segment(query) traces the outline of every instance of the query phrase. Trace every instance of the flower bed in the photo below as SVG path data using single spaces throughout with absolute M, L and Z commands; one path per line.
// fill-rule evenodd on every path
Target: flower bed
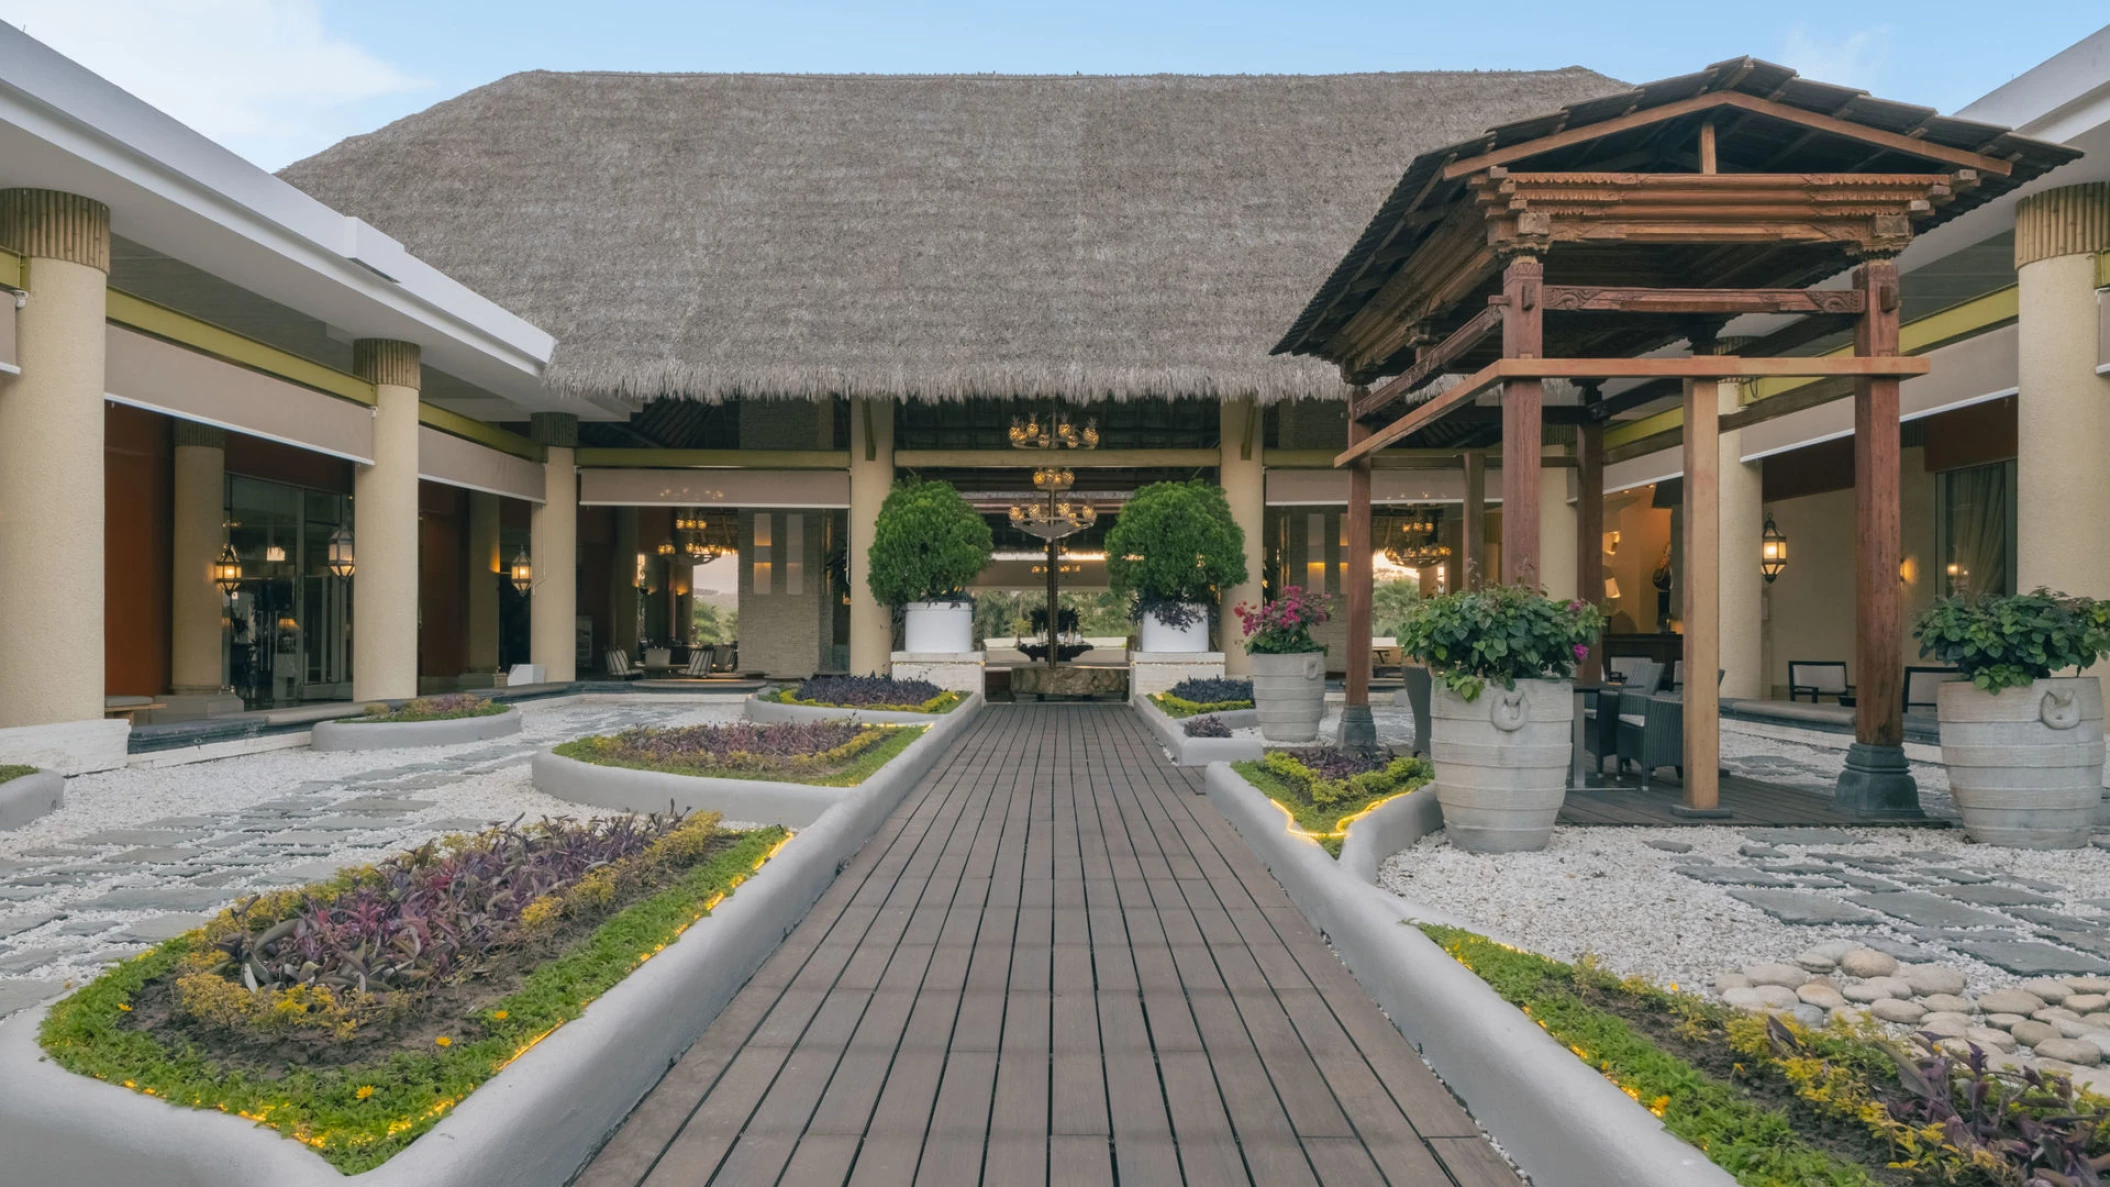
M 1959 1060 L 1923 1044 L 1908 1048 L 1875 1031 L 1836 1024 L 1817 1032 L 1762 1014 L 1749 1014 L 1637 979 L 1618 980 L 1585 960 L 1572 966 L 1509 947 L 1462 929 L 1423 925 L 1421 930 L 1544 1030 L 1664 1121 L 1665 1127 L 1751 1187 L 1927 1183 L 2068 1185 L 2100 1181 L 2088 1162 L 2110 1150 L 2110 1101 L 2076 1091 L 2064 1076 L 1995 1068 L 1978 1047 Z
M 764 696 L 783 704 L 893 712 L 940 714 L 950 712 L 966 699 L 961 692 L 941 689 L 927 680 L 897 680 L 890 677 L 868 676 L 822 676 L 809 679 L 794 687 L 784 687 Z
M 379 705 L 369 707 L 364 716 L 342 719 L 349 724 L 399 724 L 444 721 L 496 716 L 509 711 L 510 706 L 474 694 L 460 693 L 416 698 L 391 711 Z
M 1188 718 L 1182 725 L 1182 733 L 1189 738 L 1204 738 L 1227 739 L 1233 737 L 1233 729 L 1220 717 L 1211 715 Z
M 1337 858 L 1351 822 L 1386 801 L 1421 788 L 1434 777 L 1429 762 L 1415 757 L 1390 758 L 1322 748 L 1296 751 L 1269 750 L 1260 760 L 1233 763 L 1232 768 L 1286 811 L 1298 831 L 1311 838 Z
M 1218 678 L 1187 678 L 1166 692 L 1150 694 L 1150 699 L 1169 716 L 1177 719 L 1201 714 L 1254 708 L 1252 681 Z
M 862 782 L 909 746 L 926 728 L 870 725 L 846 719 L 762 724 L 749 722 L 676 728 L 640 728 L 568 742 L 555 748 L 557 756 L 587 763 L 681 775 L 850 787 Z
M 38 1037 L 60 1066 L 178 1104 L 238 1114 L 304 1142 L 346 1173 L 378 1166 L 440 1120 L 468 1095 L 681 935 L 766 861 L 787 836 L 781 828 L 721 835 L 712 814 L 499 828 L 422 847 L 376 866 L 344 871 L 330 882 L 247 900 L 197 930 L 114 968 L 49 1011 Z

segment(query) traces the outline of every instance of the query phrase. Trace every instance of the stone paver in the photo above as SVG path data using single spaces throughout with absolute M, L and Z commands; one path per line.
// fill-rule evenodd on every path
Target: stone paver
M 1729 896 L 1752 905 L 1785 922 L 1800 924 L 1823 924 L 1857 922 L 1880 918 L 1875 912 L 1829 896 L 1806 891 L 1761 889 L 1738 889 L 1728 891 Z

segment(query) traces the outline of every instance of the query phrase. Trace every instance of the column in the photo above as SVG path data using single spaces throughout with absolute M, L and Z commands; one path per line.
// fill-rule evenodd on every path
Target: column
M 611 601 L 613 622 L 608 646 L 635 656 L 638 643 L 638 614 L 639 592 L 637 585 L 638 511 L 636 507 L 620 507 L 615 509 L 611 573 Z
M 1856 379 L 1854 400 L 1855 516 L 1856 734 L 1834 793 L 1836 803 L 1861 816 L 1895 818 L 1921 816 L 1917 792 L 1902 749 L 1903 603 L 1899 570 L 1901 559 L 1899 381 L 1897 377 Z M 1865 311 L 1855 327 L 1854 344 L 1856 356 L 1895 356 L 1899 350 L 1899 292 L 1897 267 L 1891 259 L 1873 259 L 1853 271 L 1851 284 L 1865 296 Z
M 2017 590 L 2046 586 L 2056 591 L 2099 598 L 2110 596 L 2110 548 L 2076 546 L 2074 532 L 2079 525 L 2101 525 L 2110 514 L 2110 468 L 2103 461 L 2110 444 L 2110 377 L 2097 374 L 2098 330 L 2095 253 L 2110 251 L 2110 183 L 2096 182 L 2033 194 L 2018 204 L 2015 241 L 2019 291 L 2017 526 Z
M 499 583 L 507 569 L 501 553 L 501 518 L 499 496 L 473 490 L 469 495 L 468 554 L 465 621 L 467 633 L 467 671 L 479 675 L 496 672 L 499 664 Z
M 211 568 L 225 540 L 225 432 L 218 428 L 180 420 L 173 424 L 171 692 L 179 696 L 215 696 L 224 688 L 223 651 L 225 598 L 212 579 Z
M 1371 460 L 1367 454 L 1356 460 L 1349 468 L 1349 496 L 1346 511 L 1346 588 L 1345 703 L 1337 743 L 1342 749 L 1367 751 L 1376 749 L 1377 738 L 1369 701 L 1369 685 L 1372 672 L 1371 625 L 1374 574 L 1371 540 Z M 1355 446 L 1370 432 L 1360 419 L 1351 416 L 1348 425 L 1348 445 Z M 1369 395 L 1366 386 L 1353 387 L 1349 402 L 1351 407 Z
M 1242 632 L 1233 608 L 1242 603 L 1257 607 L 1264 599 L 1265 476 L 1263 458 L 1262 411 L 1253 399 L 1225 400 L 1220 407 L 1220 462 L 1219 481 L 1230 507 L 1232 518 L 1243 534 L 1247 581 L 1222 591 L 1220 621 L 1221 647 L 1227 676 L 1250 677 L 1252 665 L 1244 646 Z
M 0 190 L 0 245 L 24 256 L 27 303 L 16 314 L 20 375 L 0 381 L 0 605 L 7 608 L 8 625 L 0 631 L 0 728 L 102 719 L 104 704 L 104 344 L 110 213 L 100 202 L 51 190 Z
M 1718 446 L 1719 543 L 1719 666 L 1723 672 L 1719 695 L 1732 698 L 1759 698 L 1765 694 L 1763 666 L 1763 578 L 1759 563 L 1764 518 L 1762 467 L 1742 461 L 1741 429 L 1720 434 Z M 1740 409 L 1744 386 L 1740 383 L 1718 383 L 1718 410 L 1723 416 Z M 1688 669 L 1688 683 L 1695 678 Z
M 1718 691 L 1712 675 L 1719 666 L 1720 643 L 1719 630 L 1720 521 L 1718 477 L 1720 383 L 1688 380 L 1684 384 L 1683 483 L 1683 568 L 1678 585 L 1683 619 L 1682 658 L 1686 675 L 1683 696 L 1684 815 L 1705 816 L 1727 815 L 1719 809 L 1719 722 Z
M 1453 590 L 1478 588 L 1494 579 L 1487 571 L 1485 476 L 1485 455 L 1477 451 L 1463 454 L 1464 488 L 1462 539 L 1459 554 L 1459 579 L 1451 585 Z
M 355 467 L 353 510 L 357 568 L 353 581 L 353 699 L 361 702 L 417 696 L 417 631 L 419 603 L 418 489 L 420 349 L 413 343 L 363 338 L 354 342 L 354 374 L 375 385 L 374 464 Z
M 562 413 L 533 413 L 530 434 L 548 450 L 545 465 L 545 501 L 534 508 L 531 520 L 532 594 L 530 604 L 530 662 L 543 667 L 546 681 L 566 684 L 576 679 L 576 533 L 577 487 L 574 460 L 578 437 L 578 417 Z
M 1576 577 L 1579 598 L 1599 607 L 1604 605 L 1603 532 L 1603 506 L 1604 428 L 1602 422 L 1592 420 L 1578 428 Z M 1602 643 L 1594 640 L 1590 652 L 1578 670 L 1578 680 L 1594 685 L 1602 680 L 1603 666 Z M 1584 404 L 1596 403 L 1596 384 L 1585 388 Z
M 1576 558 L 1578 531 L 1577 507 L 1570 500 L 1569 479 L 1572 469 L 1565 467 L 1549 467 L 1543 472 L 1539 522 L 1540 548 L 1540 586 L 1548 596 L 1566 601 L 1578 596 Z
M 1502 388 L 1503 500 L 1502 583 L 1535 586 L 1542 582 L 1540 562 L 1540 455 L 1542 447 L 1542 380 L 1510 380 Z M 1540 298 L 1543 276 L 1543 262 L 1533 256 L 1517 256 L 1510 261 L 1503 274 L 1503 354 L 1505 358 L 1537 358 L 1543 356 L 1543 334 Z
M 850 491 L 848 559 L 851 604 L 849 618 L 850 642 L 849 669 L 852 674 L 885 674 L 890 671 L 893 632 L 891 609 L 875 600 L 868 585 L 868 553 L 873 541 L 877 514 L 894 481 L 894 430 L 892 402 L 880 399 L 852 398 L 850 406 Z

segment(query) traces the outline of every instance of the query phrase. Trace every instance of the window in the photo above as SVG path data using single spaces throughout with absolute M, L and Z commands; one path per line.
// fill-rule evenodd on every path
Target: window
M 2016 565 L 2016 462 L 2007 461 L 1943 472 L 1937 476 L 1936 537 L 1942 577 L 1941 592 L 1954 595 L 2009 594 L 2014 592 Z

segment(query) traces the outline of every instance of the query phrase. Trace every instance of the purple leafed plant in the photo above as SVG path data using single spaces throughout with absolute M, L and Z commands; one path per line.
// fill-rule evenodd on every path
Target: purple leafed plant
M 2042 1074 L 2037 1068 L 1994 1069 L 1985 1050 L 1969 1044 L 1967 1057 L 1960 1060 L 1943 1053 L 1911 1053 L 1894 1044 L 1885 1044 L 1897 1065 L 1899 1083 L 1906 1095 L 1884 1102 L 1894 1119 L 1914 1127 L 1939 1126 L 1946 1141 L 1977 1166 L 1989 1161 L 2006 1171 L 1995 1179 L 2032 1187 L 2095 1187 L 2110 1164 L 2110 1154 L 2090 1154 L 2107 1118 L 2099 1103 L 2091 1105 L 2079 1099 L 2068 1077 Z M 1928 1033 L 1924 1037 L 1931 1045 L 1939 1037 Z
M 624 816 L 590 821 L 548 820 L 522 828 L 518 822 L 488 830 L 447 851 L 436 841 L 383 861 L 355 886 L 326 897 L 304 896 L 290 912 L 275 920 L 246 918 L 264 899 L 245 900 L 232 909 L 240 928 L 218 941 L 229 974 L 254 990 L 311 986 L 376 993 L 416 989 L 466 973 L 513 937 L 522 910 L 539 897 L 570 887 L 594 870 L 640 853 L 680 823 L 680 815 Z
M 784 770 L 827 753 L 848 757 L 846 749 L 863 739 L 878 740 L 884 732 L 847 719 L 764 724 L 748 722 L 675 728 L 639 728 L 589 740 L 595 758 L 614 763 L 643 765 L 662 770 Z
M 1171 696 L 1198 704 L 1217 704 L 1229 702 L 1251 702 L 1253 698 L 1253 683 L 1249 680 L 1221 678 L 1187 678 L 1170 689 Z
M 1231 738 L 1232 729 L 1220 718 L 1213 715 L 1199 715 L 1186 720 L 1183 725 L 1185 735 L 1194 738 Z
M 1389 760 L 1381 751 L 1368 754 L 1325 747 L 1285 751 L 1323 780 L 1343 781 L 1353 776 L 1382 769 L 1388 765 Z
M 943 690 L 927 680 L 902 680 L 874 675 L 859 676 L 831 675 L 811 678 L 800 684 L 793 694 L 796 700 L 843 706 L 921 705 L 942 695 Z

